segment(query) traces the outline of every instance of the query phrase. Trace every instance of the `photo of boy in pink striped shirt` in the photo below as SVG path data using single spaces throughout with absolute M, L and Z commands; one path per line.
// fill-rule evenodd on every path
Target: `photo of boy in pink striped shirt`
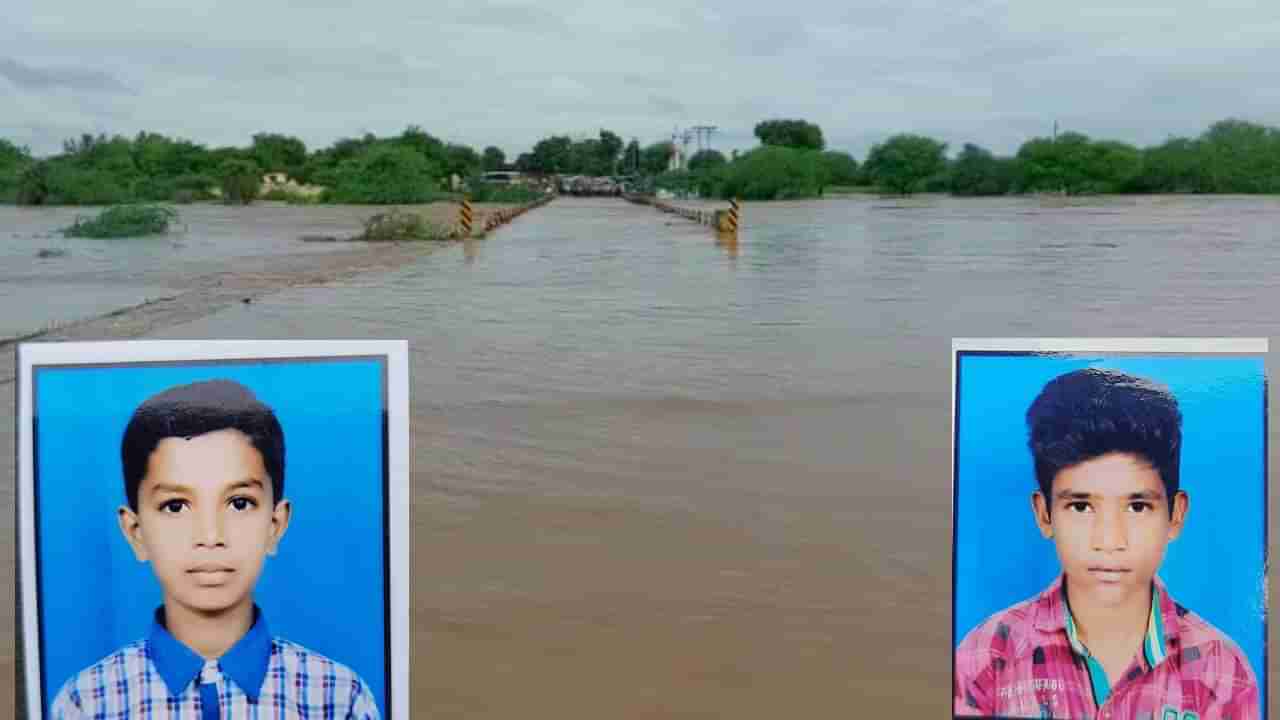
M 1180 484 L 1183 417 L 1176 397 L 1164 386 L 1146 378 L 1114 370 L 1087 367 L 1060 374 L 1047 382 L 1026 410 L 1025 419 L 1036 484 L 1029 506 L 1039 535 L 1053 543 L 1062 571 L 1043 591 L 987 618 L 963 636 L 954 655 L 953 711 L 956 717 L 1013 718 L 1100 718 L 1104 720 L 1254 720 L 1261 717 L 1259 684 L 1247 656 L 1231 638 L 1176 601 L 1158 576 L 1168 545 L 1181 535 L 1191 514 L 1190 494 Z

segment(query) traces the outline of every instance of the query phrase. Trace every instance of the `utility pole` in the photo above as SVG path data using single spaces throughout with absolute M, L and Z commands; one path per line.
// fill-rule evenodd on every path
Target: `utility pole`
M 711 149 L 711 136 L 718 128 L 715 126 L 702 125 L 691 128 L 697 135 L 699 152 L 705 149 Z

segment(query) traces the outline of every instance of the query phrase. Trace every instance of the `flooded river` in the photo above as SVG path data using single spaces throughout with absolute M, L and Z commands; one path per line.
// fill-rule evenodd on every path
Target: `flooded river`
M 617 200 L 561 198 L 483 240 L 436 250 L 393 272 L 284 291 L 152 334 L 166 338 L 408 338 L 411 351 L 413 459 L 413 706 L 415 716 L 439 718 L 943 717 L 950 702 L 950 338 L 954 336 L 1253 336 L 1280 338 L 1280 198 L 1131 198 L 1081 207 L 1048 207 L 1035 199 L 894 201 L 863 198 L 744 206 L 744 229 L 733 246 L 693 223 Z M 257 253 L 297 251 L 296 235 L 356 221 L 342 209 L 292 209 L 235 220 L 233 210 L 210 208 L 187 246 L 140 245 L 114 255 L 86 244 L 59 261 L 34 261 L 35 241 L 0 255 L 4 328 L 58 320 L 10 303 L 57 293 L 121 303 L 175 284 L 177 258 L 226 263 Z M 12 384 L 0 388 L 6 451 L 12 452 Z

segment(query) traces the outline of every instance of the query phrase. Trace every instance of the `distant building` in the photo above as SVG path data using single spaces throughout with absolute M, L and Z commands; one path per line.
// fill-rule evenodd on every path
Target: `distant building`
M 305 196 L 313 196 L 318 195 L 324 191 L 324 187 L 300 184 L 289 178 L 285 172 L 266 173 L 262 179 L 260 194 L 264 195 L 270 192 L 278 190 L 291 194 Z
M 527 180 L 522 173 L 514 171 L 489 171 L 482 174 L 482 181 L 495 184 L 524 184 Z

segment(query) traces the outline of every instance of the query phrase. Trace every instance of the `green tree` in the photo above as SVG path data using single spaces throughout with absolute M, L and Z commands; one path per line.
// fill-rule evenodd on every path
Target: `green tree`
M 481 171 L 482 160 L 475 150 L 468 146 L 460 144 L 448 143 L 445 147 L 443 169 L 445 178 L 451 175 L 456 175 L 460 178 L 466 178 Z
M 485 171 L 500 171 L 504 169 L 506 164 L 505 155 L 501 149 L 495 146 L 488 146 L 483 150 L 482 157 L 482 164 Z
M 546 174 L 567 172 L 570 158 L 570 152 L 573 142 L 568 136 L 552 136 L 539 141 L 532 149 L 530 161 L 531 170 Z
M 25 171 L 33 162 L 29 150 L 25 147 L 20 147 L 0 137 L 0 202 L 13 202 L 17 201 L 19 179 Z
M 747 200 L 777 200 L 815 197 L 819 195 L 821 186 L 818 152 L 785 147 L 766 145 L 745 153 L 723 169 L 723 180 L 717 191 L 723 197 L 735 197 Z
M 1280 129 L 1265 126 L 1239 119 L 1232 118 L 1215 123 L 1199 138 L 1204 150 L 1203 158 L 1205 170 L 1213 192 L 1246 193 L 1280 192 Z
M 164 161 L 173 142 L 162 134 L 140 131 L 132 143 L 133 159 L 134 166 L 145 176 L 159 176 L 166 175 Z
M 602 129 L 599 134 L 599 140 L 597 148 L 597 154 L 600 159 L 599 168 L 604 171 L 596 174 L 609 175 L 614 174 L 619 158 L 624 146 L 624 142 L 621 137 L 611 131 Z
M 569 147 L 565 164 L 562 171 L 573 174 L 594 175 L 603 175 L 608 174 L 608 166 L 603 154 L 600 141 L 595 139 L 587 139 L 582 141 L 572 142 Z
M 754 134 L 762 144 L 823 151 L 825 143 L 821 129 L 818 125 L 797 119 L 773 119 L 760 122 L 754 127 Z
M 64 140 L 63 145 L 63 156 L 87 156 L 97 145 L 106 143 L 107 141 L 105 134 L 100 134 L 96 137 L 89 133 L 84 133 L 78 138 L 72 138 Z
M 840 151 L 824 151 L 817 157 L 820 164 L 820 180 L 823 187 L 831 185 L 840 186 L 856 185 L 858 180 L 858 165 L 856 161 L 849 153 Z
M 1012 160 L 1007 158 L 997 158 L 990 151 L 967 142 L 952 165 L 949 175 L 949 190 L 954 194 L 962 196 L 978 196 L 1002 195 L 1012 191 L 1014 180 L 1014 169 Z
M 1036 138 L 1023 144 L 1017 156 L 1022 168 L 1022 191 L 1062 191 L 1069 194 L 1118 192 L 1134 188 L 1142 171 L 1142 155 L 1137 149 L 1127 144 L 1111 141 L 1093 141 L 1082 133 L 1066 132 L 1054 139 Z
M 1171 138 L 1158 146 L 1147 148 L 1143 151 L 1142 172 L 1136 183 L 1140 190 L 1146 192 L 1159 192 L 1202 193 L 1211 191 L 1211 180 L 1205 160 L 1205 149 L 1199 141 L 1187 138 Z
M 648 145 L 640 153 L 640 166 L 643 173 L 649 175 L 656 175 L 666 171 L 675 149 L 672 143 L 664 141 Z
M 624 159 L 622 163 L 623 172 L 629 174 L 636 174 L 640 172 L 641 166 L 641 149 L 638 140 L 634 138 L 627 145 L 624 151 Z
M 355 157 L 343 161 L 334 174 L 334 183 L 326 194 L 329 200 L 342 203 L 381 204 L 403 204 L 428 202 L 440 198 L 439 187 L 442 169 L 432 163 L 420 153 L 408 147 L 393 143 L 373 145 Z
M 25 167 L 18 175 L 16 186 L 16 202 L 20 205 L 44 205 L 48 201 L 51 191 L 49 177 L 49 163 L 45 161 L 33 163 Z
M 45 195 L 39 196 L 37 183 L 29 185 L 26 192 L 20 192 L 28 201 L 39 197 L 38 202 L 46 204 L 111 204 L 130 201 L 132 189 L 143 176 L 135 162 L 133 143 L 125 137 L 83 134 L 79 139 L 70 139 L 64 142 L 64 154 L 49 159 L 40 170 Z
M 133 143 L 126 138 L 117 135 L 109 138 L 102 134 L 96 138 L 85 133 L 79 142 L 70 139 L 64 145 L 64 149 L 69 150 L 61 160 L 73 167 L 84 170 L 95 171 L 112 175 L 123 181 L 130 182 L 140 173 L 134 159 Z
M 1034 138 L 1023 143 L 1016 155 L 1019 162 L 1019 177 L 1018 192 L 1052 191 L 1065 190 L 1065 182 L 1056 144 L 1052 138 Z
M 395 141 L 399 144 L 414 149 L 436 165 L 443 167 L 446 163 L 447 145 L 441 140 L 426 132 L 416 125 L 409 125 Z M 367 139 L 363 143 L 363 147 L 356 148 L 354 152 L 339 158 L 339 160 L 348 159 L 374 143 Z
M 874 182 L 901 194 L 910 194 L 925 180 L 945 169 L 945 152 L 946 144 L 928 137 L 912 134 L 899 134 L 873 146 L 863 167 Z
M 224 204 L 248 205 L 253 202 L 260 192 L 262 174 L 261 170 L 253 161 L 245 159 L 228 159 L 222 163 L 219 169 L 219 178 Z
M 17 165 L 25 165 L 31 161 L 30 150 L 26 147 L 21 147 L 4 138 L 0 138 L 0 169 L 11 167 Z
M 1104 193 L 1126 192 L 1135 189 L 1137 180 L 1141 174 L 1143 158 L 1141 152 L 1134 146 L 1118 141 L 1096 141 L 1091 144 L 1086 170 L 1086 174 L 1090 191 Z
M 705 149 L 697 152 L 690 158 L 687 164 L 688 169 L 695 172 L 725 165 L 727 161 L 723 154 L 713 149 Z
M 176 140 L 157 133 L 142 131 L 135 138 L 132 144 L 133 162 L 139 172 L 149 178 L 175 178 L 184 174 L 207 173 L 212 169 L 208 151 L 202 146 L 186 140 Z
M 267 173 L 284 172 L 291 176 L 299 175 L 307 159 L 307 150 L 303 141 L 295 137 L 273 133 L 259 133 L 252 136 L 251 154 L 258 167 Z

